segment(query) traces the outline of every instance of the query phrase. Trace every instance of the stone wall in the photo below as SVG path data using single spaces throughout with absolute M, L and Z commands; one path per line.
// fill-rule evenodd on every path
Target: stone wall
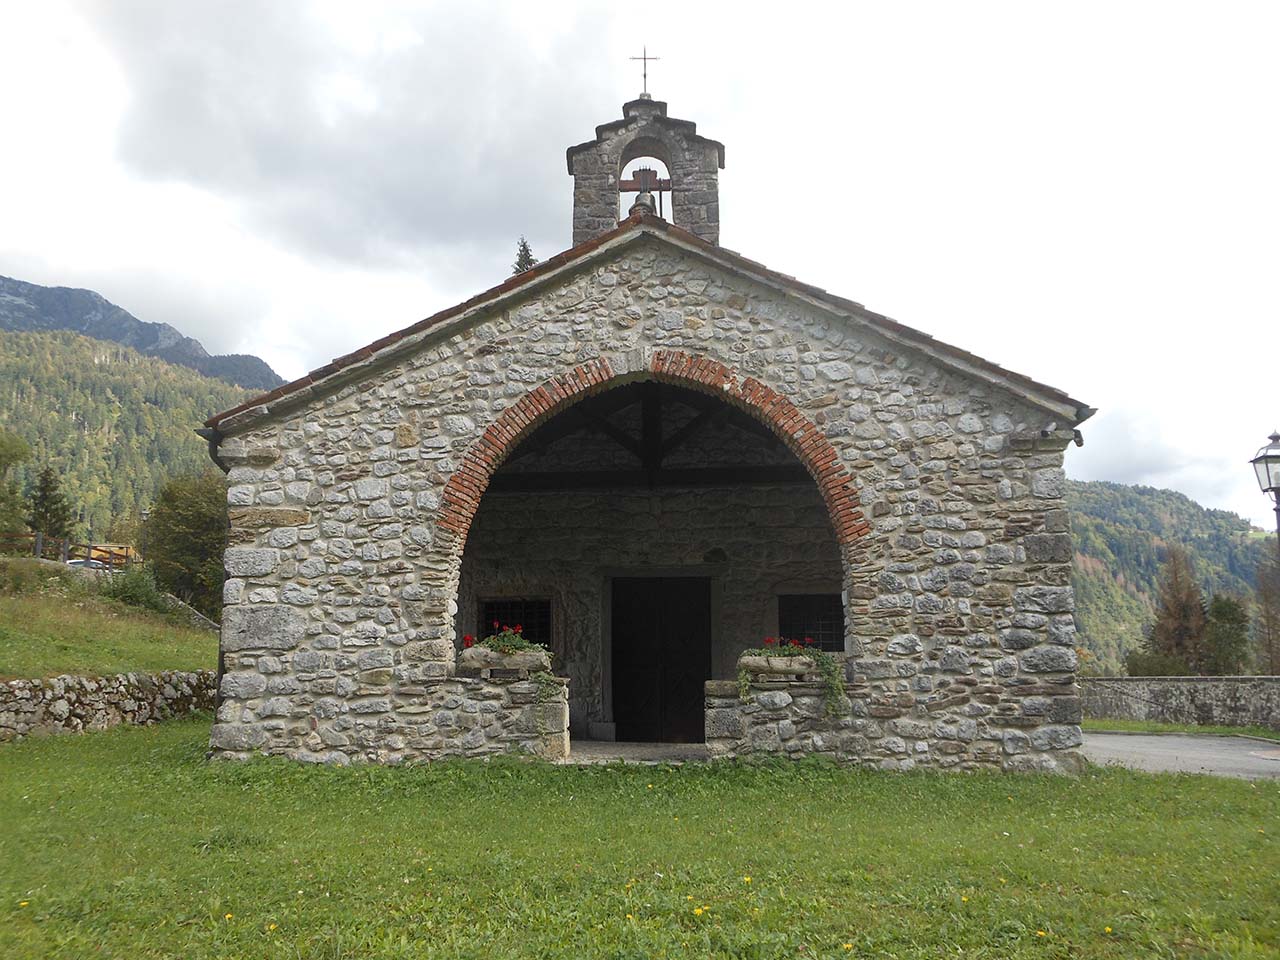
M 827 710 L 824 686 L 813 678 L 783 679 L 753 678 L 744 701 L 737 681 L 709 681 L 706 685 L 706 731 L 708 748 L 713 757 L 780 755 L 795 757 L 811 755 L 888 770 L 909 771 L 919 766 L 962 769 L 990 768 L 1036 772 L 1079 772 L 1084 762 L 1076 750 L 1081 744 L 1079 691 L 1072 684 L 1040 684 L 1026 696 L 1039 704 L 1016 714 L 998 707 L 1009 691 L 998 681 L 975 685 L 964 692 L 975 702 L 994 704 L 998 711 L 967 711 L 968 715 L 937 723 L 914 708 L 914 698 L 904 697 L 894 704 L 873 696 L 868 676 L 859 673 L 856 662 L 845 662 L 846 695 L 833 710 Z
M 733 678 L 739 652 L 778 632 L 777 595 L 784 593 L 841 593 L 841 558 L 824 506 L 813 484 L 724 488 L 592 491 L 561 494 L 489 494 L 484 500 L 468 539 L 458 594 L 458 635 L 491 632 L 478 622 L 479 598 L 516 597 L 550 598 L 552 608 L 555 669 L 571 677 L 571 719 L 575 735 L 586 735 L 593 724 L 611 721 L 609 660 L 608 577 L 612 575 L 677 575 L 710 577 L 713 594 L 712 677 Z
M 313 663 L 313 676 L 302 676 L 312 691 L 328 687 L 334 695 L 305 700 L 307 713 L 296 710 L 296 700 L 281 696 L 268 698 L 249 716 L 231 701 L 225 702 L 214 725 L 210 744 L 218 757 L 243 759 L 279 740 L 298 744 L 285 755 L 309 762 L 346 764 L 352 756 L 376 755 L 381 761 L 393 763 L 411 759 L 480 756 L 498 753 L 516 753 L 552 760 L 568 757 L 569 741 L 567 680 L 549 675 L 505 678 L 458 675 L 403 698 L 396 706 L 398 721 L 393 732 L 371 727 L 364 719 L 393 709 L 389 700 L 361 699 L 352 707 L 339 697 L 362 690 L 344 691 L 338 672 L 344 658 L 341 654 Z M 248 663 L 242 658 L 236 663 L 241 672 L 224 677 L 224 697 L 244 697 L 243 685 L 259 674 L 242 672 Z M 233 714 L 240 722 L 220 722 Z
M 712 758 L 743 757 L 777 754 L 793 756 L 817 755 L 844 761 L 866 762 L 871 756 L 870 743 L 865 735 L 868 724 L 865 718 L 853 717 L 853 701 L 846 699 L 838 712 L 828 716 L 825 706 L 825 691 L 821 684 L 803 680 L 753 681 L 747 700 L 742 699 L 737 679 L 708 681 L 706 685 L 706 742 Z
M 925 348 L 896 342 L 882 329 L 777 289 L 641 233 L 576 271 L 401 342 L 404 352 L 343 368 L 340 381 L 305 387 L 277 405 L 272 398 L 220 422 L 219 458 L 227 465 L 232 526 L 222 639 L 229 684 L 218 722 L 243 730 L 263 751 L 298 755 L 311 733 L 343 733 L 337 752 L 378 761 L 406 755 L 417 715 L 404 712 L 452 696 L 460 567 L 472 520 L 492 473 L 524 435 L 583 396 L 638 379 L 658 379 L 715 395 L 771 427 L 815 477 L 841 551 L 848 653 L 864 709 L 914 721 L 907 752 L 921 763 L 941 763 L 943 733 L 968 720 L 1000 732 L 999 743 L 1060 742 L 1067 751 L 1078 732 L 1072 707 L 1076 663 L 1063 452 L 1071 437 L 1064 415 L 1025 398 L 1017 384 L 994 381 Z M 965 759 L 986 757 L 975 740 Z
M 1254 725 L 1280 730 L 1280 677 L 1274 676 L 1225 677 L 1082 678 L 1084 716 L 1090 719 L 1116 719 L 1186 724 L 1237 726 Z
M 154 674 L 130 673 L 97 678 L 62 676 L 46 679 L 19 679 L 0 683 L 0 741 L 11 740 L 34 734 L 101 730 L 121 724 L 144 724 L 214 707 L 215 672 L 207 670 L 195 672 L 168 671 Z

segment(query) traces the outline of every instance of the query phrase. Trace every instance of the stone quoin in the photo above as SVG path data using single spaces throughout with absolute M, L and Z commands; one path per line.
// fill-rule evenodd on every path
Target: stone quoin
M 1092 409 L 1062 393 L 718 246 L 721 147 L 644 96 L 567 156 L 574 181 L 574 247 L 468 301 L 388 336 L 210 420 L 202 432 L 227 476 L 231 531 L 226 557 L 220 699 L 210 741 L 215 755 L 241 757 L 261 752 L 321 762 L 394 762 L 509 752 L 564 758 L 573 738 L 705 741 L 715 756 L 818 754 L 868 766 L 1075 770 L 1081 740 L 1063 455 Z M 737 655 L 768 637 L 811 630 L 844 670 L 845 695 L 832 702 L 815 676 L 738 678 Z M 553 650 L 555 675 L 522 676 L 460 668 L 461 639 L 510 616 Z M 619 220 L 624 165 L 652 155 L 669 170 L 670 222 L 644 197 Z

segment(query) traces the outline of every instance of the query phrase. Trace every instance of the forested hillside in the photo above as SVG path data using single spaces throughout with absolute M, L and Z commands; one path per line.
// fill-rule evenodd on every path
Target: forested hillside
M 1252 599 L 1256 568 L 1273 541 L 1252 536 L 1249 521 L 1229 512 L 1204 508 L 1184 495 L 1173 491 L 1105 482 L 1069 482 L 1068 495 L 1076 553 L 1073 581 L 1077 597 L 1077 622 L 1083 646 L 1097 657 L 1097 667 L 1108 673 L 1120 672 L 1125 654 L 1140 643 L 1143 625 L 1153 617 L 1153 600 L 1166 543 L 1177 542 L 1187 547 L 1205 595 L 1221 591 Z
M 28 441 L 34 451 L 31 460 L 15 469 L 21 487 L 47 462 L 62 474 L 63 489 L 82 520 L 78 535 L 86 535 L 91 523 L 96 537 L 103 540 L 113 520 L 134 515 L 149 504 L 162 481 L 175 474 L 208 467 L 207 444 L 193 432 L 212 413 L 234 406 L 253 393 L 119 345 L 64 332 L 26 333 L 0 331 L 0 427 L 16 432 Z

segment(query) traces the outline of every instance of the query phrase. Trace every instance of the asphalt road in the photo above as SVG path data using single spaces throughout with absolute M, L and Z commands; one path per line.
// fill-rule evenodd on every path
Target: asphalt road
M 1266 742 L 1239 737 L 1223 737 L 1199 735 L 1152 735 L 1085 732 L 1083 752 L 1090 761 L 1104 765 L 1115 764 L 1143 771 L 1203 773 L 1247 779 L 1280 779 L 1280 742 Z

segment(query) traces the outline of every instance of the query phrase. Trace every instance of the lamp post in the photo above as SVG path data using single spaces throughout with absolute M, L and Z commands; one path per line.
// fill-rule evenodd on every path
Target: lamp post
M 1253 466 L 1261 489 L 1271 497 L 1276 504 L 1278 546 L 1280 546 L 1280 432 L 1274 432 L 1269 438 L 1270 443 L 1261 449 L 1251 462 Z

